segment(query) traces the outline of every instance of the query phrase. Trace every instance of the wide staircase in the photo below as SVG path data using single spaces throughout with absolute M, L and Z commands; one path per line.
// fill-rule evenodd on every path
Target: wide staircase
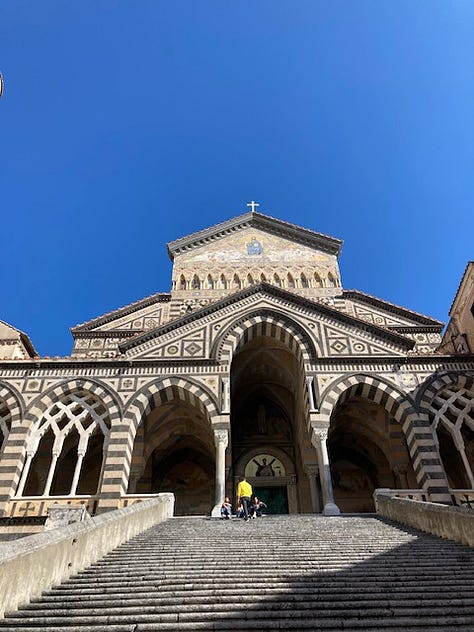
M 153 528 L 116 549 L 96 564 L 46 593 L 42 597 L 0 621 L 0 630 L 92 632 L 134 632 L 168 630 L 354 630 L 474 631 L 474 550 L 371 517 L 266 516 L 247 522 L 241 520 L 219 521 L 196 517 L 174 518 Z

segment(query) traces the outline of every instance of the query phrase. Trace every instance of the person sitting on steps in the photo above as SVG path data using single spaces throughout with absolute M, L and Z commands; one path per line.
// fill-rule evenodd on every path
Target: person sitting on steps
M 229 497 L 225 497 L 224 501 L 221 506 L 220 515 L 221 513 L 221 519 L 230 519 L 232 515 L 232 505 L 231 505 Z
M 257 497 L 255 495 L 254 500 L 254 501 L 251 507 L 250 512 L 252 518 L 254 519 L 257 517 L 261 517 L 263 514 L 263 510 L 267 509 L 267 505 Z

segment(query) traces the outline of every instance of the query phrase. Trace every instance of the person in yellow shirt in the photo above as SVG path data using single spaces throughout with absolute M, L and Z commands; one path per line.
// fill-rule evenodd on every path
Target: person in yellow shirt
M 246 480 L 245 476 L 240 478 L 237 488 L 238 503 L 242 503 L 244 513 L 244 517 L 245 521 L 249 521 L 249 506 L 253 492 L 252 485 Z

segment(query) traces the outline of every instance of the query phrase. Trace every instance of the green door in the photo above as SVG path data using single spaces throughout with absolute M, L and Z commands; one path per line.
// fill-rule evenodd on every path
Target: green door
M 264 513 L 269 514 L 288 514 L 288 506 L 287 491 L 285 486 L 279 487 L 275 487 L 253 487 L 254 494 L 268 506 Z

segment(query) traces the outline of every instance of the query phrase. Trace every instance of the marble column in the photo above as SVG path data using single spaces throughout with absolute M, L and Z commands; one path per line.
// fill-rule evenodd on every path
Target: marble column
M 313 512 L 316 513 L 320 513 L 320 497 L 318 485 L 317 478 L 319 471 L 319 467 L 316 465 L 305 465 L 304 469 L 306 474 L 307 474 L 310 485 L 310 490 Z
M 329 458 L 327 448 L 328 427 L 315 427 L 313 424 L 311 441 L 316 449 L 318 455 L 319 467 L 319 471 L 321 483 L 324 508 L 323 515 L 331 516 L 340 515 L 340 511 L 335 503 L 330 470 Z
M 215 505 L 211 512 L 211 517 L 220 517 L 220 509 L 225 497 L 225 452 L 228 445 L 228 429 L 214 429 L 214 439 L 216 450 L 216 463 L 215 486 Z

